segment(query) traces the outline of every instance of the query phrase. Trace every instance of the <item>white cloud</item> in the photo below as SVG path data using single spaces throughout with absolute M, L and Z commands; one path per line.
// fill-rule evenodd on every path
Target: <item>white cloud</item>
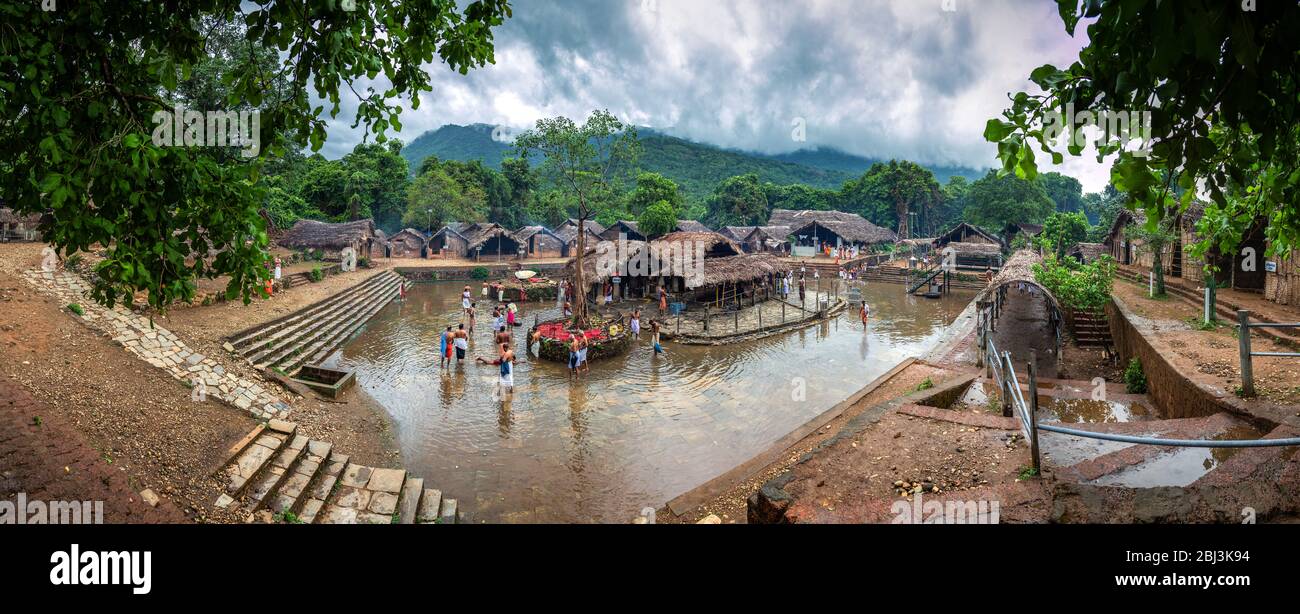
M 955 0 L 956 11 L 943 11 L 944 0 L 810 0 L 773 2 L 764 0 L 572 0 L 564 2 L 515 2 L 513 18 L 496 31 L 497 63 L 462 76 L 436 64 L 428 67 L 436 89 L 422 98 L 421 109 L 403 114 L 405 141 L 446 123 L 483 123 L 521 128 L 547 116 L 565 115 L 579 120 L 596 108 L 607 108 L 626 120 L 715 145 L 774 153 L 825 145 L 872 158 L 909 158 L 926 164 L 994 167 L 995 147 L 982 139 L 983 125 L 1007 105 L 1006 93 L 1030 87 L 1028 72 L 1043 63 L 1069 64 L 1084 43 L 1065 34 L 1053 3 L 1018 0 Z M 1090 192 L 1103 188 L 1109 169 L 1090 158 L 1069 159 L 1059 170 L 1077 177 Z M 361 136 L 349 120 L 331 123 L 327 155 L 347 152 Z M 790 139 L 793 118 L 807 120 L 807 143 Z

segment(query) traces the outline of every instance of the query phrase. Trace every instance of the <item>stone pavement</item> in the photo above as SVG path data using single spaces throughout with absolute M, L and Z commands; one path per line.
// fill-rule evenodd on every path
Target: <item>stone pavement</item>
M 194 394 L 211 396 L 261 419 L 284 418 L 289 414 L 289 405 L 259 385 L 229 372 L 218 362 L 192 350 L 174 334 L 153 323 L 150 318 L 134 313 L 120 305 L 112 309 L 105 308 L 89 298 L 90 284 L 78 274 L 65 270 L 49 271 L 34 269 L 23 272 L 23 278 L 40 292 L 54 297 L 63 305 L 78 304 L 83 313 L 79 318 L 88 326 L 106 334 L 131 353 L 193 388 Z

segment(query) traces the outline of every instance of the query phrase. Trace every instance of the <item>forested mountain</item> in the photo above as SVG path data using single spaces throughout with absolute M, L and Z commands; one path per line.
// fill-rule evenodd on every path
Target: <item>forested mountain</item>
M 754 173 L 761 181 L 781 185 L 799 184 L 836 190 L 846 181 L 859 177 L 876 161 L 827 148 L 822 148 L 772 155 L 726 149 L 667 135 L 656 130 L 643 128 L 638 131 L 642 148 L 640 163 L 641 170 L 659 173 L 678 183 L 689 200 L 698 201 L 709 195 L 716 186 L 729 177 Z M 466 126 L 448 125 L 426 132 L 406 145 L 402 153 L 413 173 L 425 157 L 432 155 L 442 160 L 479 161 L 492 168 L 500 170 L 500 160 L 512 151 L 511 144 L 493 138 L 493 127 L 484 123 Z M 975 179 L 983 176 L 983 171 L 948 167 L 933 167 L 937 181 L 946 182 L 949 176 L 960 175 Z

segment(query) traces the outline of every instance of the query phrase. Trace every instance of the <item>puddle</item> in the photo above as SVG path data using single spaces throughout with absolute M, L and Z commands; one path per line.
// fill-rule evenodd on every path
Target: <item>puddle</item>
M 1234 448 L 1163 448 L 1169 450 L 1142 463 L 1102 477 L 1092 483 L 1100 485 L 1111 485 L 1141 488 L 1168 486 L 1185 486 L 1189 485 L 1242 450 Z M 1218 440 L 1237 439 L 1256 439 L 1262 437 L 1263 433 L 1248 425 L 1243 424 L 1229 428 L 1226 432 L 1210 439 Z

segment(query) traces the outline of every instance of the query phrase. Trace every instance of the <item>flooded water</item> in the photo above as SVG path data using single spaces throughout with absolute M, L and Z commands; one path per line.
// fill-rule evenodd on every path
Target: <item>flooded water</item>
M 848 314 L 829 323 L 759 341 L 723 346 L 667 345 L 667 354 L 657 357 L 644 340 L 620 357 L 594 363 L 582 382 L 570 383 L 566 366 L 520 355 L 512 398 L 493 399 L 497 368 L 472 364 L 473 357 L 493 358 L 489 316 L 480 316 L 465 365 L 444 372 L 437 367 L 438 337 L 443 327 L 459 320 L 459 282 L 418 284 L 403 302 L 388 305 L 328 363 L 357 370 L 359 384 L 388 409 L 394 420 L 407 468 L 458 501 L 463 517 L 472 522 L 629 522 L 645 507 L 658 508 L 672 498 L 748 460 L 797 427 L 841 401 L 907 357 L 925 353 L 974 295 L 958 292 L 939 300 L 906 296 L 902 285 L 870 284 L 862 290 L 874 314 L 868 332 Z M 520 347 L 535 315 L 543 320 L 558 316 L 553 304 L 521 304 L 524 326 L 513 331 L 514 347 Z

